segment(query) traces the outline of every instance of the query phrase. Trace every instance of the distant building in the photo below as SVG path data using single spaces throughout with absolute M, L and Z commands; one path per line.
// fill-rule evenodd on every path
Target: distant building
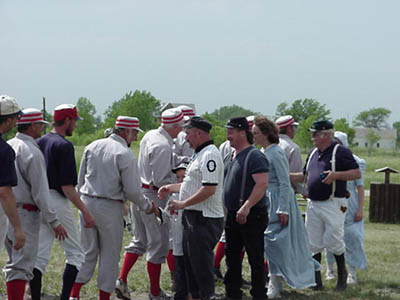
M 388 128 L 387 129 L 375 130 L 375 131 L 380 137 L 380 139 L 372 146 L 376 148 L 391 149 L 396 149 L 397 130 Z M 371 128 L 355 128 L 355 137 L 353 141 L 354 145 L 358 147 L 365 148 L 367 148 L 371 145 L 367 144 L 369 143 L 366 138 L 370 129 Z
M 180 106 L 181 105 L 185 105 L 191 107 L 196 112 L 195 106 L 194 104 L 184 103 L 175 103 L 170 102 L 163 104 L 161 107 L 160 112 L 162 112 L 166 110 L 167 109 L 168 109 Z

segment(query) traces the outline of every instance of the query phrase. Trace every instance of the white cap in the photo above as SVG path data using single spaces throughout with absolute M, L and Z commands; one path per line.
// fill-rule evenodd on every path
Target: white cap
M 278 118 L 275 123 L 280 129 L 288 126 L 293 125 L 298 126 L 298 124 L 291 115 L 286 115 Z
M 339 131 L 335 131 L 334 133 L 334 137 L 340 141 L 343 146 L 348 147 L 348 141 L 347 134 L 343 132 Z
M 135 117 L 123 116 L 118 116 L 116 121 L 115 123 L 115 127 L 117 128 L 121 128 L 134 129 L 140 132 L 143 132 L 143 130 L 139 128 L 139 119 Z
M 161 120 L 162 124 L 166 124 L 164 125 L 171 124 L 182 123 L 182 121 L 184 118 L 182 111 L 178 108 L 171 108 L 164 111 L 161 116 Z
M 246 117 L 248 124 L 250 130 L 251 130 L 254 124 L 254 122 L 255 116 L 253 115 Z
M 185 121 L 188 121 L 191 117 L 195 116 L 195 112 L 194 109 L 186 105 L 181 105 L 176 108 L 180 109 L 182 111 Z
M 33 108 L 28 108 L 23 110 L 22 111 L 23 115 L 20 116 L 17 122 L 17 125 L 29 124 L 34 123 L 39 123 L 48 124 L 50 123 L 44 120 L 42 112 L 40 110 Z
M 7 95 L 1 95 L 0 98 L 0 115 L 2 116 L 16 114 L 16 113 L 20 113 L 20 109 L 17 104 L 15 99 Z

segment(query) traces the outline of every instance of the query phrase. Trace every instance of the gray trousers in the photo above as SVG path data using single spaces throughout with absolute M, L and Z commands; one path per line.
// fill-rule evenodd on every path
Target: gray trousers
M 146 260 L 154 264 L 160 264 L 164 263 L 169 250 L 169 223 L 160 225 L 154 215 L 155 214 L 147 215 L 143 212 L 137 210 L 136 206 L 132 206 L 132 210 L 134 227 L 134 235 L 132 240 L 129 245 L 125 248 L 126 252 L 133 253 L 141 255 L 147 252 L 146 256 Z M 165 203 L 159 200 L 156 192 L 146 189 L 142 189 L 145 197 L 155 202 L 156 205 L 160 207 L 165 207 Z
M 94 228 L 85 228 L 82 216 L 81 217 L 81 240 L 85 255 L 85 260 L 79 272 L 75 282 L 80 283 L 86 283 L 92 278 L 98 259 L 99 261 L 97 283 L 99 289 L 110 293 L 114 290 L 119 271 L 119 267 L 120 253 L 122 248 L 123 230 L 123 218 L 122 209 L 123 203 L 119 201 L 104 199 L 94 198 L 82 195 L 82 200 L 85 204 L 90 212 L 93 216 L 96 224 Z
M 41 221 L 41 215 L 39 211 L 30 211 L 18 206 L 17 211 L 22 225 L 22 229 L 26 237 L 25 246 L 18 251 L 11 247 L 15 239 L 13 226 L 10 225 L 8 229 L 7 242 L 8 243 L 7 247 L 10 256 L 9 261 L 3 269 L 4 271 L 7 282 L 15 280 L 21 280 L 30 281 L 33 277 L 33 268 L 34 268 L 38 251 L 39 237 L 39 233 Z

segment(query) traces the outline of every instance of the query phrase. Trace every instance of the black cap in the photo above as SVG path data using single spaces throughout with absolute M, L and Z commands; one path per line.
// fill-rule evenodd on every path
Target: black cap
M 244 117 L 236 117 L 230 119 L 225 126 L 227 128 L 232 128 L 249 131 L 249 127 L 247 119 Z
M 184 128 L 196 128 L 201 130 L 207 133 L 209 133 L 212 127 L 212 124 L 208 121 L 198 116 L 193 116 L 184 126 Z
M 323 121 L 316 121 L 314 122 L 309 130 L 312 132 L 318 131 L 327 130 L 333 129 L 333 125 L 330 121 L 326 120 L 321 120 Z

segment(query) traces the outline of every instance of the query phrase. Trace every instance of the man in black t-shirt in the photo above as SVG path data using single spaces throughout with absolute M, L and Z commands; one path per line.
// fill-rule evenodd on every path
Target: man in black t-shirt
M 346 190 L 346 181 L 361 178 L 361 173 L 358 165 L 349 149 L 342 146 L 333 140 L 334 131 L 332 122 L 326 121 L 318 121 L 313 123 L 311 129 L 313 142 L 316 148 L 311 151 L 307 158 L 306 164 L 302 173 L 291 173 L 291 179 L 298 182 L 306 179 L 309 200 L 307 205 L 306 218 L 306 228 L 308 233 L 311 249 L 313 256 L 317 261 L 321 262 L 321 251 L 325 248 L 330 252 L 334 253 L 338 268 L 338 280 L 336 289 L 340 291 L 346 289 L 347 272 L 345 264 L 344 251 L 345 253 L 344 234 L 344 224 L 347 207 Z M 316 271 L 316 289 L 322 289 L 322 284 L 320 271 Z
M 251 292 L 253 299 L 267 299 L 265 286 L 266 282 L 266 276 L 264 264 L 264 232 L 268 223 L 266 203 L 266 191 L 268 180 L 269 165 L 265 155 L 252 145 L 253 139 L 252 134 L 249 129 L 248 122 L 244 117 L 232 118 L 227 124 L 227 138 L 235 149 L 234 155 L 225 157 L 224 199 L 227 212 L 227 217 L 225 226 L 226 244 L 225 252 L 226 254 L 227 272 L 224 280 L 227 299 L 242 299 L 241 287 L 242 279 L 241 275 L 242 265 L 241 253 L 245 247 L 252 272 Z
M 1 163 L 0 172 L 0 200 L 2 208 L 0 211 L 0 248 L 4 243 L 5 236 L 7 232 L 7 222 L 4 216 L 7 216 L 13 228 L 14 240 L 13 248 L 17 250 L 23 247 L 25 243 L 25 235 L 22 230 L 22 226 L 18 215 L 16 202 L 12 190 L 12 186 L 17 186 L 17 176 L 14 162 L 15 158 L 15 153 L 11 146 L 6 143 L 2 138 L 2 134 L 6 133 L 16 126 L 16 124 L 20 110 L 14 98 L 6 95 L 0 95 L 0 159 Z M 14 280 L 7 283 L 7 294 L 9 295 L 9 299 L 16 299 L 21 295 L 19 291 L 25 287 L 25 280 Z
M 81 201 L 80 196 L 75 189 L 77 182 L 77 176 L 74 152 L 74 148 L 71 142 L 65 139 L 65 136 L 72 136 L 73 132 L 76 127 L 76 121 L 80 119 L 77 112 L 77 108 L 71 104 L 64 104 L 56 107 L 53 116 L 53 130 L 36 141 L 45 156 L 48 181 L 50 190 L 51 200 L 48 206 L 56 211 L 59 220 L 68 233 L 68 238 L 60 242 L 66 257 L 66 264 L 63 277 L 63 285 L 60 300 L 69 300 L 70 293 L 78 272 L 85 259 L 85 255 L 81 246 L 80 239 L 80 235 L 71 202 L 78 208 L 85 222 L 85 227 L 89 228 L 94 226 L 94 219 L 83 202 Z M 39 249 L 34 271 L 34 277 L 30 284 L 32 300 L 40 300 L 41 282 L 42 274 L 45 270 L 50 258 L 52 244 L 54 239 L 53 233 L 49 225 L 42 222 L 39 237 Z

